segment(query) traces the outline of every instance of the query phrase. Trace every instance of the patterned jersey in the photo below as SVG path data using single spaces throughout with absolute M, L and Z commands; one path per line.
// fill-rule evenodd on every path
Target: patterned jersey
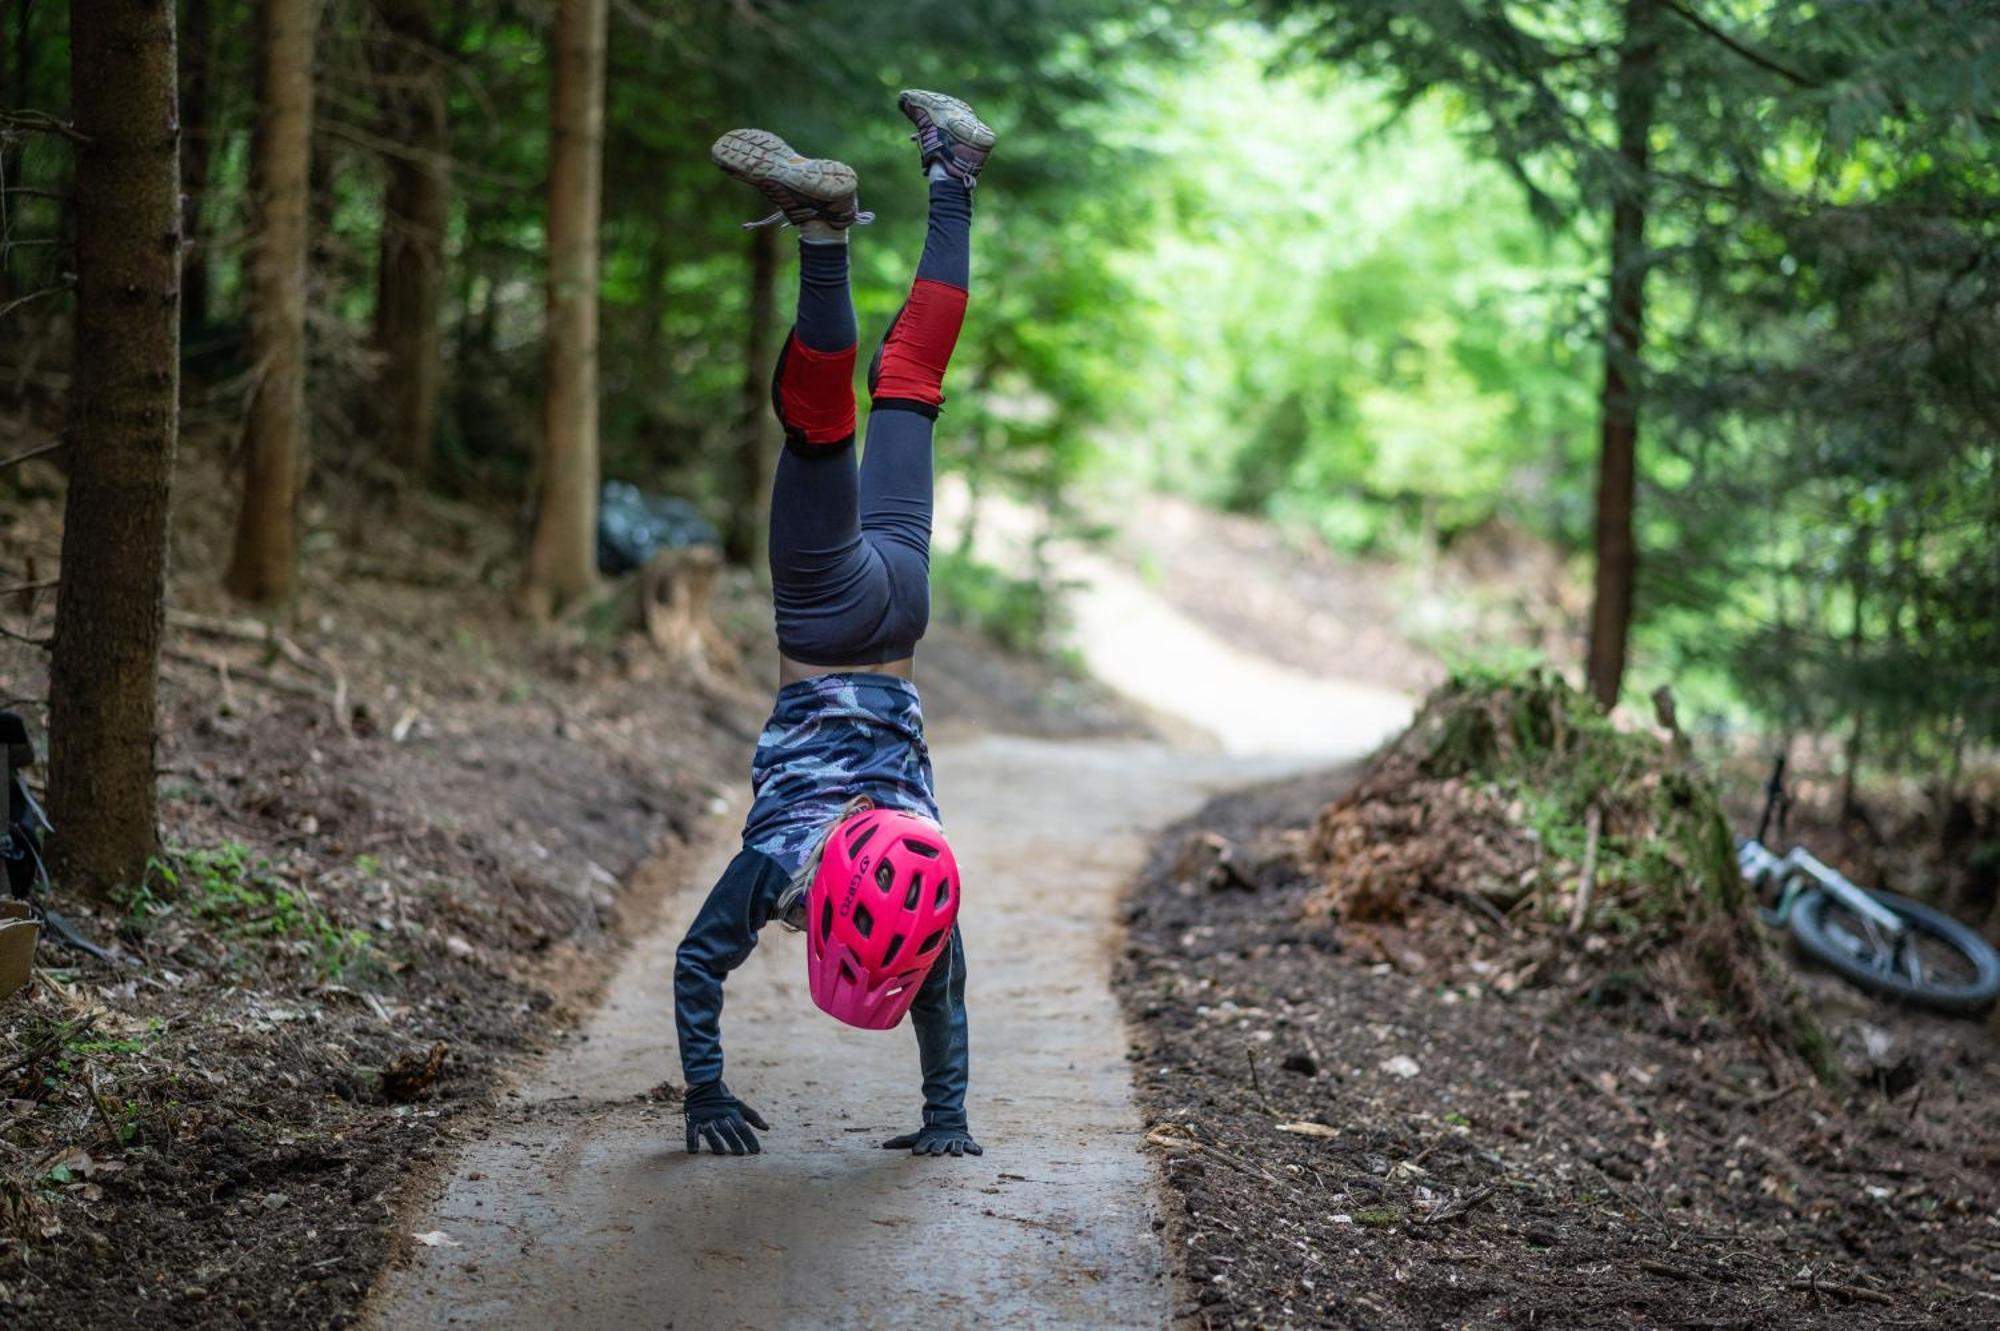
M 746 848 L 764 853 L 795 875 L 818 837 L 853 798 L 866 796 L 878 807 L 901 809 L 939 822 L 929 752 L 924 738 L 921 702 L 914 684 L 898 677 L 862 672 L 823 674 L 783 686 L 761 735 L 752 764 L 753 801 L 742 837 Z

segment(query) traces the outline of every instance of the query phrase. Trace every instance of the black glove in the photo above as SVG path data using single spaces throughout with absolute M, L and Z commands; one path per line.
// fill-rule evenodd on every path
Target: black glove
M 713 1154 L 743 1155 L 760 1153 L 761 1147 L 751 1128 L 769 1132 L 769 1126 L 757 1112 L 737 1099 L 720 1080 L 687 1088 L 684 1099 L 684 1113 L 686 1121 L 686 1151 L 699 1154 L 701 1141 L 705 1141 Z
M 978 1156 L 983 1154 L 983 1149 L 973 1138 L 966 1127 L 952 1127 L 928 1125 L 916 1132 L 900 1135 L 882 1143 L 883 1149 L 908 1150 L 914 1155 L 942 1156 L 948 1154 L 955 1157 L 968 1155 Z

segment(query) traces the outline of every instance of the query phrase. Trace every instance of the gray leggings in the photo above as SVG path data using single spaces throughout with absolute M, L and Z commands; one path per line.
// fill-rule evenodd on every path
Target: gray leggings
M 811 452 L 787 447 L 780 455 L 773 492 L 770 555 L 780 650 L 790 658 L 807 664 L 833 666 L 880 664 L 909 657 L 927 627 L 929 612 L 929 545 L 932 516 L 932 420 L 918 412 L 877 408 L 869 416 L 862 462 L 857 470 L 853 448 Z
M 967 295 L 972 198 L 965 186 L 945 179 L 931 183 L 929 229 L 909 298 L 890 325 L 868 374 L 872 403 L 859 467 L 855 465 L 853 372 L 856 329 L 849 291 L 847 245 L 801 244 L 799 312 L 774 376 L 773 402 L 788 439 L 777 466 L 772 498 L 770 552 L 779 647 L 793 660 L 820 666 L 877 665 L 910 657 L 928 624 L 934 421 L 943 400 L 942 382 L 963 318 Z

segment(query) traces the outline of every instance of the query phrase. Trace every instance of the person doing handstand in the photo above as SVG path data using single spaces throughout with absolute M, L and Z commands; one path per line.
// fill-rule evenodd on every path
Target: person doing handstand
M 923 1096 L 921 1128 L 882 1143 L 919 1154 L 981 1155 L 964 1110 L 969 1077 L 964 950 L 956 921 L 962 884 L 940 823 L 912 656 L 928 624 L 934 424 L 943 401 L 942 382 L 966 312 L 973 191 L 996 136 L 963 101 L 931 92 L 901 93 L 929 182 L 929 227 L 912 288 L 875 354 L 868 376 L 872 406 L 857 467 L 854 377 L 858 328 L 849 289 L 848 229 L 873 218 L 858 209 L 856 172 L 844 163 L 800 156 L 772 132 L 743 128 L 721 136 L 711 150 L 719 168 L 762 191 L 779 210 L 752 226 L 788 221 L 799 230 L 800 282 L 796 320 L 776 363 L 772 403 L 785 432 L 771 496 L 770 565 L 780 661 L 779 693 L 751 763 L 754 798 L 738 853 L 713 888 L 676 952 L 675 1013 L 684 1078 L 687 1150 L 755 1154 L 768 1123 L 725 1085 L 720 1023 L 725 976 L 748 958 L 764 925 L 778 919 L 805 931 L 812 993 L 820 1008 L 853 1025 L 884 1030 L 910 1014 L 917 1037 Z

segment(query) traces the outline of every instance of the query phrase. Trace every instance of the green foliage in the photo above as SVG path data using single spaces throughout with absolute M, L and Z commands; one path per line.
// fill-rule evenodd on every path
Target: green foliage
M 1145 334 L 1126 347 L 1145 434 L 1133 441 L 1128 468 L 1199 498 L 1311 530 L 1339 549 L 1394 552 L 1444 540 L 1499 513 L 1552 536 L 1572 535 L 1586 500 L 1590 396 L 1563 333 L 1581 272 L 1579 247 L 1534 225 L 1503 172 L 1477 163 L 1454 137 L 1442 107 L 1421 107 L 1387 128 L 1381 90 L 1368 82 L 1329 88 L 1308 72 L 1272 73 L 1280 44 L 1250 29 L 1223 26 L 1212 33 L 1203 62 L 1167 72 L 1135 139 L 1152 161 L 1132 253 L 1114 260 L 1147 301 Z
M 1310 533 L 1341 550 L 1426 557 L 1496 517 L 1579 552 L 1589 546 L 1611 199 L 1644 192 L 1648 318 L 1641 370 L 1640 590 L 1633 682 L 1674 681 L 1693 723 L 1846 732 L 1858 754 L 1947 772 L 2000 740 L 2000 173 L 1993 149 L 2000 15 L 1968 0 L 1709 6 L 1634 0 L 1495 6 L 1483 0 L 1291 0 L 1164 6 L 1134 0 L 794 1 L 781 5 L 620 4 L 611 15 L 602 242 L 601 439 L 607 474 L 687 495 L 722 519 L 740 486 L 744 410 L 759 410 L 766 366 L 745 364 L 751 253 L 739 226 L 763 201 L 713 170 L 706 149 L 720 131 L 753 123 L 856 165 L 878 222 L 852 236 L 864 355 L 903 298 L 922 236 L 924 190 L 893 95 L 919 83 L 969 96 L 1002 135 L 977 201 L 972 304 L 938 429 L 940 467 L 1026 497 L 1068 526 L 1090 480 L 1141 480 Z M 539 416 L 550 33 L 547 7 L 470 2 L 438 14 L 453 162 L 447 244 L 442 475 L 449 486 L 510 504 L 527 493 Z M 337 0 L 322 12 L 314 164 L 314 394 L 327 459 L 358 457 L 370 436 L 369 337 L 382 235 L 383 159 L 396 150 L 374 58 L 386 36 L 371 5 Z M 210 261 L 211 319 L 189 333 L 191 417 L 233 413 L 254 370 L 241 358 L 252 100 L 247 2 L 209 0 L 206 110 L 185 141 L 213 149 L 189 222 Z M 71 145 L 57 136 L 0 132 L 0 170 L 11 184 L 0 304 L 74 271 L 62 244 Z M 1020 645 L 1044 640 L 1058 594 L 941 557 L 940 602 Z M 60 119 L 67 83 L 63 4 L 22 5 L 6 96 Z M 1653 53 L 1650 168 L 1636 180 L 1613 135 L 1619 49 L 1637 39 Z M 0 329 L 0 365 L 51 364 L 54 300 L 25 306 Z M 786 252 L 774 308 L 791 307 Z
M 145 881 L 122 900 L 129 928 L 142 930 L 160 916 L 179 909 L 224 940 L 283 944 L 305 957 L 324 979 L 338 979 L 357 969 L 373 970 L 380 965 L 366 931 L 338 927 L 303 889 L 286 882 L 269 862 L 236 841 L 213 847 L 182 847 L 152 861 Z
M 945 621 L 975 629 L 1007 648 L 1025 654 L 1039 654 L 1048 650 L 1060 621 L 1060 590 L 1041 577 L 1012 575 L 959 549 L 934 552 L 931 569 L 934 604 Z
M 1640 888 L 1620 898 L 1637 904 L 1629 922 L 1740 916 L 1749 904 L 1719 800 L 1707 780 L 1650 734 L 1618 730 L 1595 701 L 1569 687 L 1559 675 L 1538 670 L 1521 676 L 1462 671 L 1430 699 L 1415 729 L 1426 777 L 1457 778 L 1486 786 L 1523 809 L 1522 818 L 1549 851 L 1574 863 L 1583 862 L 1593 808 L 1602 827 L 1597 854 L 1600 882 Z
M 1752 709 L 1781 728 L 1846 731 L 1852 753 L 1871 751 L 1896 765 L 1957 766 L 1968 748 L 2000 742 L 2000 316 L 2000 171 L 1990 90 L 2000 78 L 2000 12 L 1958 0 L 1898 0 L 1868 5 L 1687 6 L 1663 0 L 1569 0 L 1553 5 L 1496 7 L 1479 0 L 1263 0 L 1260 8 L 1299 59 L 1374 81 L 1406 127 L 1440 115 L 1475 155 L 1507 173 L 1524 207 L 1588 262 L 1548 272 L 1571 286 L 1577 325 L 1600 341 L 1605 314 L 1579 272 L 1605 273 L 1612 199 L 1638 200 L 1645 211 L 1645 346 L 1617 353 L 1641 392 L 1639 678 L 1694 679 L 1691 696 L 1718 720 Z M 1425 500 L 1446 507 L 1460 478 L 1487 494 L 1495 476 L 1436 438 L 1417 451 Z M 1614 107 L 1625 94 L 1650 103 L 1649 161 L 1639 174 L 1615 137 Z M 1381 505 L 1331 497 L 1319 514 L 1341 540 L 1376 541 Z M 1447 382 L 1431 425 L 1478 435 L 1477 397 Z M 1573 489 L 1584 477 L 1579 450 L 1559 443 L 1547 489 Z M 1399 436 L 1398 414 L 1370 418 L 1360 432 L 1372 450 Z M 1521 299 L 1480 267 L 1481 286 L 1518 310 Z M 1488 228 L 1503 231 L 1514 210 L 1486 196 Z M 1295 430 L 1279 430 L 1264 451 L 1285 459 Z M 1589 353 L 1567 367 L 1595 381 L 1599 366 Z M 1355 415 L 1347 398 L 1306 419 Z M 1451 234 L 1486 243 L 1461 219 Z

